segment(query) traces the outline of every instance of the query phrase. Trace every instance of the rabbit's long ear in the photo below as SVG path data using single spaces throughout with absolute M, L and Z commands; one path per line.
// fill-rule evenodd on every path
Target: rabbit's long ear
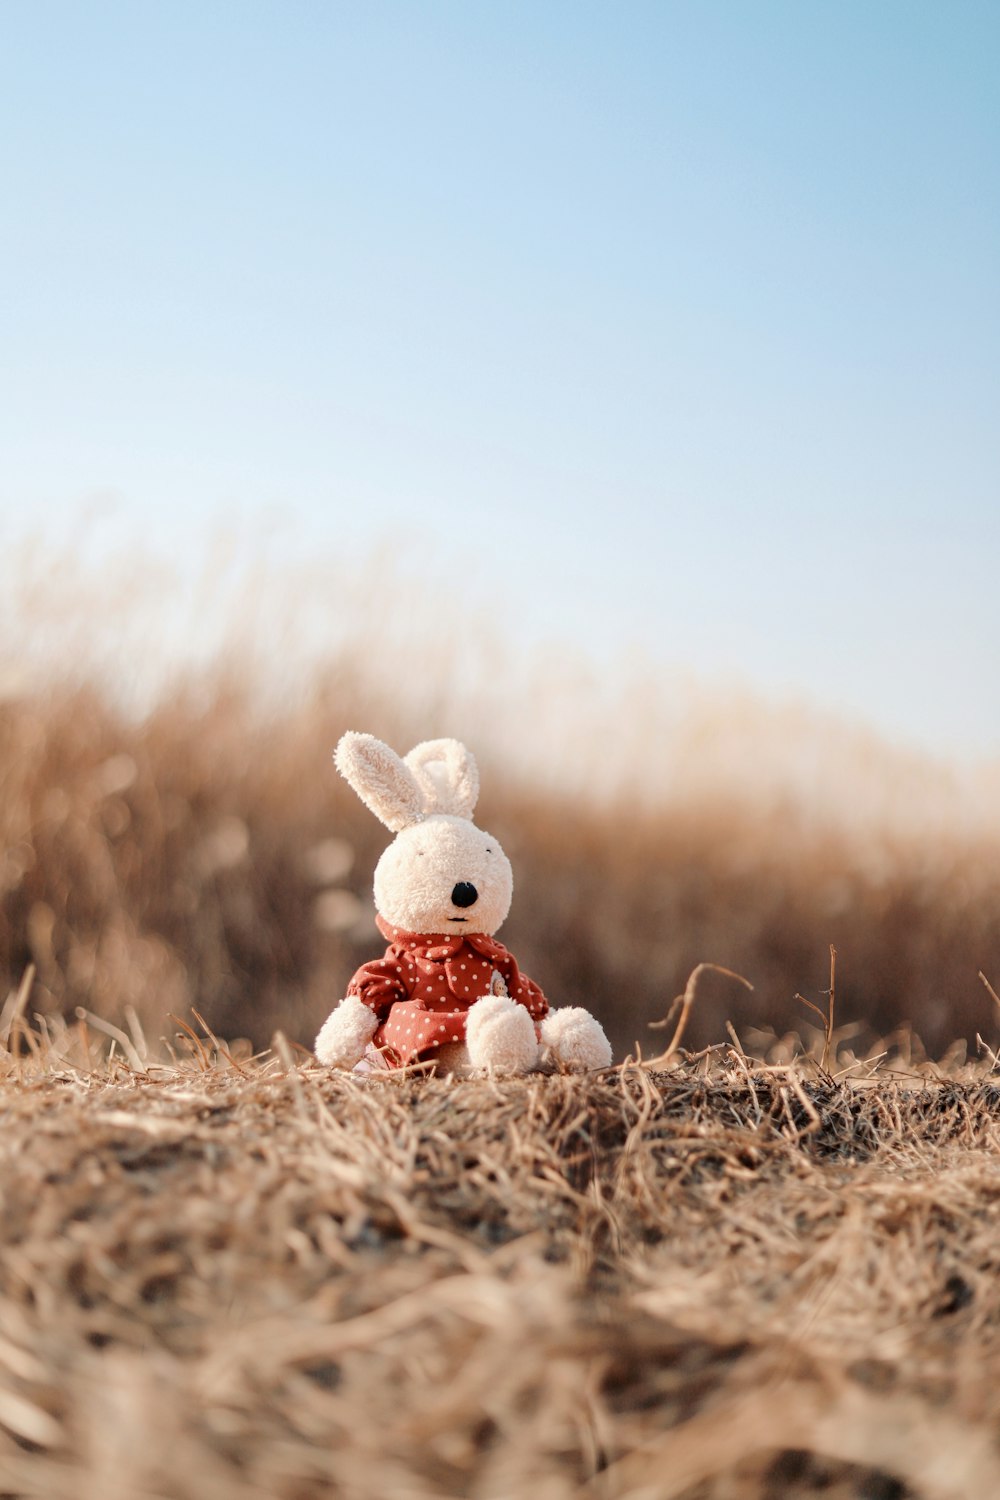
M 412 772 L 392 749 L 372 735 L 347 731 L 341 738 L 334 754 L 336 767 L 367 807 L 394 833 L 421 820 L 425 810 L 421 788 Z
M 479 773 L 473 754 L 462 744 L 455 739 L 440 739 L 419 744 L 404 757 L 404 763 L 414 775 L 422 792 L 426 811 L 463 817 L 471 820 L 479 794 Z

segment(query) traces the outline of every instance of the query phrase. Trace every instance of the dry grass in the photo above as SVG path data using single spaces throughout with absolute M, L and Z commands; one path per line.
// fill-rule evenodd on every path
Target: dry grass
M 0 1500 L 305 1500 L 328 1494 L 351 1500 L 797 1500 L 985 1500 L 1000 1493 L 997 1003 L 988 985 L 1000 983 L 1000 796 L 820 725 L 813 732 L 734 704 L 669 740 L 656 691 L 634 686 L 586 725 L 566 698 L 591 689 L 552 660 L 512 699 L 482 654 L 420 675 L 421 642 L 385 653 L 349 636 L 284 692 L 262 691 L 253 661 L 283 659 L 263 614 L 259 655 L 238 669 L 198 671 L 145 697 L 115 677 L 123 658 L 99 588 L 84 597 L 90 668 L 66 564 L 56 589 L 24 572 L 0 596 L 7 660 L 0 665 L 0 997 L 0 1311 Z M 329 753 L 344 728 L 366 728 L 402 746 L 447 731 L 469 740 L 484 764 L 483 822 L 502 838 L 516 869 L 515 907 L 502 935 L 556 1003 L 583 1003 L 603 1018 L 620 1058 L 685 994 L 656 1064 L 633 1060 L 598 1077 L 456 1082 L 412 1073 L 368 1080 L 325 1074 L 303 1050 L 356 966 L 378 950 L 368 891 L 383 832 L 334 774 Z M 828 954 L 837 948 L 835 1015 Z
M 751 1063 L 732 1046 L 654 1072 L 632 1063 L 596 1077 L 460 1082 L 414 1074 L 367 1080 L 329 1074 L 279 1048 L 256 1060 L 180 1035 L 178 1059 L 157 1065 L 135 1040 L 132 1061 L 99 1059 L 95 1036 L 81 1025 L 42 1038 L 14 1020 L 9 1050 L 0 1055 L 2 1253 L 0 1279 L 0 1493 L 41 1500 L 286 1500 L 315 1496 L 575 1500 L 751 1500 L 809 1496 L 955 1500 L 1000 1494 L 1000 1249 L 1000 1088 L 984 1070 L 827 1079 L 816 1066 Z
M 31 1011 L 72 1019 L 79 1006 L 120 1026 L 131 1008 L 154 1040 L 165 1033 L 168 1015 L 199 1010 L 219 1033 L 266 1045 L 276 1027 L 307 1045 L 356 967 L 380 950 L 370 897 L 371 873 L 385 833 L 335 775 L 329 752 L 344 728 L 360 724 L 404 744 L 442 727 L 438 719 L 380 705 L 351 664 L 342 664 L 277 713 L 236 679 L 195 682 L 162 698 L 143 716 L 129 715 L 95 686 L 47 685 L 0 704 L 0 985 L 16 986 L 30 962 L 37 968 Z M 488 725 L 464 731 L 485 762 L 482 822 L 502 838 L 515 866 L 515 902 L 502 936 L 556 1004 L 581 1003 L 602 1017 L 619 1057 L 641 1040 L 695 964 L 707 958 L 747 976 L 755 991 L 736 1000 L 730 980 L 708 977 L 687 1038 L 698 1046 L 724 1037 L 724 1020 L 782 1031 L 809 1018 L 794 994 L 821 1002 L 830 943 L 838 948 L 838 1019 L 865 1028 L 856 1046 L 910 1024 L 934 1052 L 993 1025 L 992 1007 L 977 975 L 1000 976 L 1000 927 L 996 920 L 1000 836 L 956 828 L 950 836 L 870 830 L 838 832 L 794 812 L 770 813 L 756 800 L 667 800 L 644 809 L 540 789 L 494 760 Z
M 582 1003 L 602 1018 L 620 1058 L 647 1030 L 703 959 L 746 975 L 754 994 L 735 997 L 731 981 L 707 976 L 686 1040 L 697 1046 L 722 1039 L 726 1020 L 782 1033 L 809 1018 L 795 993 L 821 1005 L 831 943 L 839 953 L 837 1010 L 842 1044 L 864 1053 L 875 1038 L 912 1028 L 934 1054 L 996 1026 L 978 971 L 1000 983 L 1000 775 L 963 773 L 878 744 L 870 736 L 800 710 L 762 706 L 736 694 L 683 697 L 676 682 L 639 665 L 601 674 L 560 650 L 519 661 L 488 610 L 458 633 L 427 558 L 423 592 L 387 556 L 286 576 L 259 554 L 235 563 L 222 543 L 193 585 L 138 550 L 104 557 L 99 532 L 83 523 L 77 536 L 0 548 L 0 993 L 36 965 L 31 1011 L 72 1019 L 79 1006 L 119 1026 L 132 1010 L 153 1039 L 196 1007 L 219 1033 L 266 1045 L 276 1027 L 307 1044 L 355 968 L 381 947 L 372 922 L 371 873 L 385 834 L 335 775 L 330 752 L 344 728 L 366 728 L 402 747 L 448 731 L 469 741 L 483 764 L 482 821 L 502 839 L 515 865 L 515 903 L 502 936 L 556 1004 Z

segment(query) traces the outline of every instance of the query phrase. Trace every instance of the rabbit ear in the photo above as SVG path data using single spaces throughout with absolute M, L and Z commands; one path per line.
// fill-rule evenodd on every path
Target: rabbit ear
M 365 805 L 394 833 L 422 820 L 425 809 L 421 788 L 411 771 L 391 748 L 372 735 L 347 731 L 341 738 L 334 754 L 335 765 Z
M 404 757 L 404 763 L 414 775 L 423 795 L 425 808 L 428 813 L 450 814 L 471 820 L 479 794 L 479 773 L 474 757 L 466 747 L 455 739 L 441 739 L 420 743 Z

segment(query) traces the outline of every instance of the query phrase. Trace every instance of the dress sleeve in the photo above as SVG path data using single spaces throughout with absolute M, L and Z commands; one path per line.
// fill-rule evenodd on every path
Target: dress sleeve
M 513 980 L 509 990 L 510 997 L 526 1007 L 535 1021 L 541 1021 L 549 1012 L 548 1002 L 540 986 L 518 970 L 515 965 L 515 974 L 511 976 Z
M 357 970 L 347 988 L 347 996 L 355 996 L 372 1009 L 380 1021 L 384 1022 L 392 1005 L 398 1001 L 408 999 L 408 992 L 403 981 L 401 965 L 389 950 L 382 959 L 371 961 Z

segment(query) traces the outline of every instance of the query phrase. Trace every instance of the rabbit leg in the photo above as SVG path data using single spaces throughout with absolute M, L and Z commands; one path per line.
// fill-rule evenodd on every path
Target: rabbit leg
M 466 1041 L 470 1063 L 477 1068 L 484 1068 L 495 1075 L 511 1076 L 525 1073 L 535 1068 L 538 1061 L 538 1045 L 533 1021 L 526 1008 L 504 995 L 490 994 L 475 1003 L 469 1011 L 466 1021 Z
M 611 1066 L 612 1056 L 610 1045 L 600 1023 L 583 1008 L 565 1007 L 550 1012 L 541 1023 L 541 1038 L 543 1049 L 548 1049 L 556 1061 L 566 1068 L 582 1072 Z

